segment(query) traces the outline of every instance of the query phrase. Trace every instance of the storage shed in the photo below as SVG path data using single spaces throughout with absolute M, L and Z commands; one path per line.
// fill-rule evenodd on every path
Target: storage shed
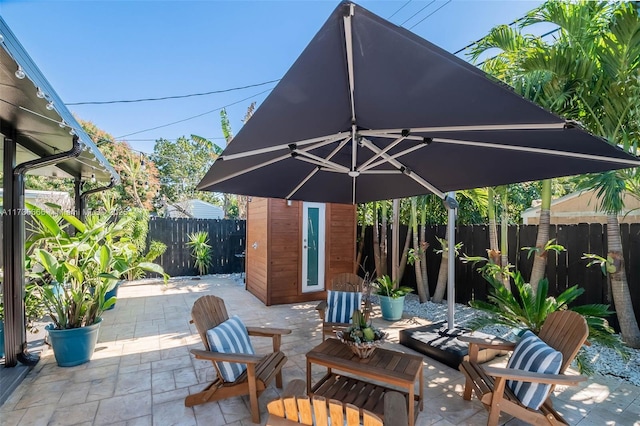
M 246 273 L 246 289 L 267 305 L 301 302 L 322 299 L 326 297 L 325 291 L 333 276 L 345 272 L 353 272 L 356 253 L 356 209 L 355 205 L 317 203 L 253 197 L 248 201 L 247 218 Z

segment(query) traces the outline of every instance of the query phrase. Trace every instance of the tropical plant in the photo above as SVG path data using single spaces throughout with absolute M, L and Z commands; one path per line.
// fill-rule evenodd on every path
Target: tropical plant
M 368 315 L 364 314 L 359 310 L 355 310 L 351 316 L 352 321 L 348 328 L 340 335 L 344 340 L 356 343 L 364 343 L 378 341 L 382 340 L 386 337 L 386 333 L 373 326 L 371 322 L 368 319 Z
M 47 206 L 57 211 L 58 215 L 54 217 L 43 210 L 31 205 L 27 205 L 33 219 L 33 228 L 31 236 L 26 243 L 30 264 L 27 276 L 37 281 L 40 296 L 47 311 L 57 329 L 77 328 L 94 324 L 100 320 L 103 311 L 115 303 L 115 297 L 105 300 L 106 293 L 114 288 L 119 277 L 114 254 L 114 241 L 125 237 L 127 218 L 113 223 L 110 218 L 104 219 L 92 215 L 86 224 L 52 205 Z
M 514 33 L 508 34 L 507 28 L 496 29 L 494 41 L 500 41 L 503 52 L 511 52 L 509 57 L 502 54 L 485 62 L 489 68 L 493 68 L 492 74 L 514 86 L 518 92 L 555 112 L 578 121 L 590 131 L 635 155 L 638 147 L 637 138 L 640 112 L 637 103 L 640 92 L 640 80 L 637 75 L 640 68 L 640 18 L 634 2 L 547 1 L 521 21 L 522 27 L 543 22 L 557 25 L 559 30 L 552 43 Z M 633 348 L 640 348 L 640 331 L 632 305 L 626 274 L 619 227 L 618 215 L 624 207 L 622 194 L 637 173 L 634 169 L 594 174 L 583 180 L 582 189 L 596 189 L 601 209 L 608 214 L 607 228 L 608 250 L 607 257 L 612 259 L 616 270 L 609 275 L 614 303 L 624 341 Z
M 477 269 L 491 286 L 487 301 L 473 300 L 469 303 L 472 307 L 483 311 L 486 315 L 476 317 L 466 324 L 473 330 L 493 325 L 503 325 L 516 330 L 529 329 L 535 334 L 539 334 L 541 327 L 550 313 L 560 310 L 569 309 L 581 314 L 585 319 L 589 327 L 589 341 L 611 348 L 619 352 L 623 357 L 628 358 L 629 354 L 619 337 L 605 318 L 615 313 L 609 310 L 609 305 L 599 304 L 592 304 L 577 306 L 568 306 L 584 293 L 584 289 L 577 286 L 572 286 L 556 297 L 548 296 L 548 282 L 546 278 L 541 280 L 536 291 L 530 284 L 525 282 L 520 272 L 512 272 L 508 266 L 507 270 L 485 259 L 486 263 Z M 585 351 L 582 348 L 576 358 L 576 362 L 581 373 L 592 375 L 595 371 Z M 513 291 L 506 288 L 503 284 L 501 278 L 504 274 L 508 275 L 513 282 Z
M 381 275 L 375 282 L 375 294 L 392 298 L 399 298 L 408 294 L 414 290 L 412 288 L 404 286 L 397 286 L 396 282 L 388 275 Z
M 145 276 L 145 272 L 154 272 L 163 276 L 166 283 L 168 276 L 160 266 L 152 262 L 166 251 L 166 245 L 157 241 L 151 241 L 147 254 L 143 254 L 146 248 L 149 225 L 149 215 L 148 211 L 136 208 L 131 208 L 124 216 L 130 219 L 128 224 L 130 244 L 122 244 L 118 246 L 117 256 L 119 260 L 118 266 L 121 271 L 121 275 L 128 280 L 132 280 L 141 278 Z
M 211 264 L 211 247 L 208 243 L 209 240 L 207 232 L 202 231 L 194 233 L 188 235 L 189 239 L 187 246 L 191 248 L 191 255 L 194 259 L 194 266 L 197 268 L 200 275 L 205 275 L 207 272 Z

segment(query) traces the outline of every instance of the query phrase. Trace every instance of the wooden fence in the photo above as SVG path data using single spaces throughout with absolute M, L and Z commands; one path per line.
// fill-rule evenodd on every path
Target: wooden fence
M 569 287 L 577 285 L 585 289 L 584 294 L 577 299 L 576 304 L 604 303 L 613 305 L 610 287 L 607 279 L 598 266 L 587 267 L 588 260 L 582 259 L 584 252 L 607 256 L 606 225 L 596 224 L 579 224 L 577 225 L 551 225 L 550 237 L 567 249 L 556 255 L 552 253 L 548 257 L 547 274 L 550 295 L 556 296 Z M 640 321 L 640 224 L 621 224 L 621 231 L 625 264 L 632 301 L 639 323 Z M 508 239 L 509 247 L 509 261 L 528 280 L 534 259 L 529 259 L 527 251 L 520 248 L 535 246 L 537 231 L 537 225 L 514 225 L 509 227 Z M 465 304 L 474 299 L 485 300 L 490 287 L 480 276 L 475 267 L 456 259 L 456 302 Z M 485 257 L 489 239 L 488 225 L 475 225 L 471 226 L 458 226 L 455 241 L 464 243 L 460 254 Z M 429 247 L 427 251 L 427 273 L 431 295 L 435 289 L 441 256 L 434 251 L 441 247 L 435 236 L 444 238 L 446 226 L 429 226 L 426 231 Z M 366 270 L 374 271 L 372 228 L 368 228 L 366 232 L 365 242 Z M 415 274 L 413 268 L 408 265 L 401 284 L 415 288 Z M 400 226 L 400 244 L 402 245 L 407 232 L 407 226 Z M 612 326 L 618 327 L 616 319 L 611 317 Z M 391 271 L 390 258 L 387 271 Z M 389 230 L 389 254 L 391 245 Z
M 147 241 L 157 240 L 167 245 L 167 250 L 157 261 L 170 276 L 189 276 L 198 274 L 191 256 L 191 252 L 187 244 L 190 234 L 203 231 L 209 234 L 209 243 L 212 247 L 212 263 L 207 273 L 214 274 L 226 274 L 244 271 L 245 229 L 245 220 L 188 219 L 151 217 L 149 224 L 149 230 Z
M 208 232 L 213 255 L 210 273 L 214 274 L 243 272 L 245 243 L 245 221 L 223 220 L 173 219 L 155 217 L 150 219 L 148 240 L 157 240 L 167 244 L 167 251 L 158 261 L 170 276 L 197 275 L 187 243 L 189 234 L 200 231 Z M 606 225 L 594 224 L 551 225 L 550 237 L 565 247 L 567 251 L 557 254 L 550 254 L 547 269 L 550 295 L 556 296 L 566 289 L 576 284 L 585 289 L 585 293 L 577 300 L 576 304 L 587 304 L 596 303 L 613 304 L 609 282 L 598 267 L 586 268 L 588 261 L 582 258 L 584 253 L 593 253 L 602 256 L 606 255 Z M 621 224 L 621 230 L 627 276 L 634 309 L 640 323 L 640 224 Z M 533 262 L 521 248 L 534 246 L 537 233 L 537 225 L 514 225 L 509 227 L 508 237 L 509 249 L 509 262 L 528 279 Z M 486 300 L 489 286 L 471 264 L 465 264 L 456 258 L 456 302 L 465 304 L 474 299 Z M 460 253 L 472 256 L 485 256 L 489 238 L 488 226 L 484 225 L 458 226 L 455 241 L 464 243 Z M 431 295 L 435 289 L 441 256 L 434 251 L 441 247 L 436 237 L 444 238 L 446 226 L 427 226 L 427 272 Z M 374 271 L 372 230 L 370 226 L 365 232 L 364 269 Z M 408 265 L 401 284 L 415 288 L 415 274 L 412 266 Z M 400 226 L 400 244 L 404 243 L 408 227 Z M 391 232 L 389 231 L 388 251 L 391 252 Z M 616 319 L 611 317 L 612 326 L 618 327 Z M 387 271 L 391 271 L 390 260 Z

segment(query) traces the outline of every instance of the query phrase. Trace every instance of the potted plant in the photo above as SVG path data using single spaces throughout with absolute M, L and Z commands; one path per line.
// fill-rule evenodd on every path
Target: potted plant
M 404 299 L 407 294 L 413 291 L 410 287 L 402 286 L 397 286 L 396 282 L 392 280 L 390 276 L 386 275 L 383 275 L 376 280 L 375 286 L 376 288 L 375 293 L 379 299 L 383 318 L 387 320 L 398 320 L 401 318 L 404 306 Z
M 90 361 L 96 343 L 103 311 L 115 303 L 115 297 L 106 298 L 107 292 L 114 288 L 122 272 L 122 265 L 118 266 L 119 259 L 116 255 L 120 245 L 127 243 L 126 227 L 127 217 L 115 222 L 111 216 L 89 216 L 84 223 L 73 216 L 64 213 L 57 205 L 47 205 L 56 213 L 52 215 L 32 205 L 26 205 L 31 214 L 33 229 L 26 245 L 29 258 L 27 274 L 38 285 L 37 290 L 45 308 L 52 321 L 46 328 L 49 333 L 49 339 L 59 366 L 74 366 Z
M 350 326 L 343 331 L 337 331 L 336 334 L 339 340 L 348 345 L 355 354 L 364 359 L 369 357 L 375 350 L 375 349 L 383 344 L 387 334 L 374 327 L 368 319 L 368 315 L 356 309 L 351 316 L 352 321 Z

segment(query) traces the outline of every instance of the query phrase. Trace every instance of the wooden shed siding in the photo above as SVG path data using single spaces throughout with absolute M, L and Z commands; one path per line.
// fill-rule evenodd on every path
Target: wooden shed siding
M 285 300 L 295 300 L 300 291 L 301 237 L 301 203 L 292 201 L 290 206 L 285 200 L 275 199 L 269 199 L 269 243 L 270 249 L 268 262 L 270 269 L 269 278 L 268 305 L 286 303 Z
M 268 304 L 268 240 L 268 219 L 269 215 L 268 204 L 268 199 L 254 197 L 248 204 L 247 237 L 246 244 L 246 289 L 260 299 L 263 303 Z M 257 247 L 253 248 L 255 242 Z
M 302 293 L 302 226 L 303 202 L 292 201 L 290 206 L 285 200 L 275 199 L 266 199 L 253 197 L 249 205 L 247 227 L 247 289 L 267 305 L 314 301 L 326 297 L 326 291 Z M 325 231 L 325 290 L 336 273 L 353 272 L 356 246 L 356 207 L 350 205 L 326 204 Z M 254 242 L 258 243 L 258 249 L 251 248 Z
M 353 272 L 356 249 L 356 234 L 357 230 L 356 217 L 356 207 L 352 205 L 334 204 L 327 204 L 326 250 L 325 279 L 325 289 L 330 288 L 330 282 L 334 275 L 345 272 Z

